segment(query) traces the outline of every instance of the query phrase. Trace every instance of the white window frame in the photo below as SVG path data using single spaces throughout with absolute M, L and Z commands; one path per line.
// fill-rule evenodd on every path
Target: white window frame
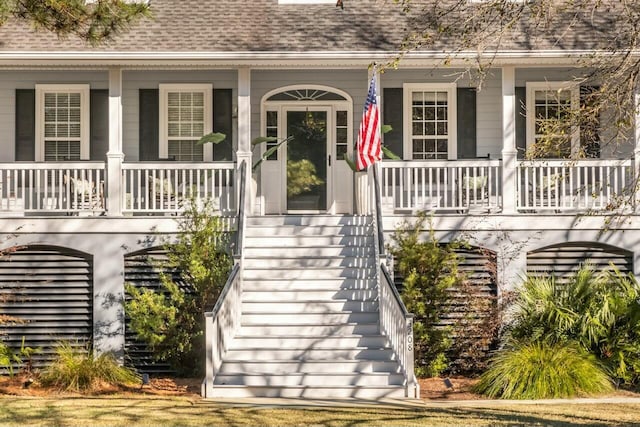
M 535 91 L 554 91 L 569 90 L 571 93 L 571 111 L 577 111 L 580 107 L 580 93 L 579 86 L 573 82 L 559 81 L 547 81 L 543 82 L 526 82 L 526 148 L 528 149 L 534 145 L 535 141 Z M 571 136 L 571 155 L 578 153 L 580 149 L 580 135 L 578 126 L 573 126 Z
M 447 92 L 448 115 L 448 160 L 457 160 L 457 83 L 405 83 L 403 86 L 403 124 L 404 128 L 403 149 L 403 158 L 409 160 L 413 160 L 412 137 L 412 93 L 416 91 L 430 91 Z
M 79 93 L 81 113 L 80 122 L 80 160 L 89 160 L 90 152 L 90 104 L 89 100 L 90 92 L 90 84 L 35 84 L 36 98 L 35 125 L 36 136 L 35 161 L 45 161 L 45 135 L 44 131 L 45 121 L 45 116 L 44 112 L 45 106 L 44 99 L 46 93 Z
M 168 92 L 203 92 L 204 106 L 204 127 L 203 134 L 206 135 L 212 132 L 213 113 L 212 112 L 212 102 L 213 84 L 178 84 L 173 83 L 169 84 L 159 84 L 159 157 L 162 159 L 168 159 L 168 124 L 167 120 L 168 116 Z M 203 161 L 208 162 L 213 161 L 213 144 L 203 144 Z

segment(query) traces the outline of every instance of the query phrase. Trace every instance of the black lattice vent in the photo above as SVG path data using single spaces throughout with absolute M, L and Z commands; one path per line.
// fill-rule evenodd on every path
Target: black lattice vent
M 598 271 L 606 269 L 613 265 L 624 274 L 633 273 L 633 253 L 616 247 L 595 242 L 572 242 L 549 246 L 527 253 L 527 275 L 554 275 L 561 281 L 565 279 L 579 269 L 582 264 L 589 263 Z
M 39 350 L 32 358 L 34 368 L 45 367 L 55 356 L 56 346 L 61 342 L 67 342 L 74 346 L 84 346 L 92 342 L 93 320 L 93 262 L 90 256 L 70 249 L 46 246 L 28 246 L 6 254 L 0 257 L 0 312 L 19 321 L 0 326 L 0 340 L 17 353 L 23 344 Z
M 444 309 L 445 314 L 439 319 L 438 326 L 451 328 L 451 336 L 453 340 L 452 352 L 449 356 L 449 371 L 456 373 L 466 373 L 473 369 L 473 360 L 486 360 L 496 343 L 486 338 L 486 325 L 492 322 L 497 314 L 497 301 L 496 256 L 494 252 L 483 248 L 461 248 L 456 250 L 460 257 L 459 269 L 466 277 L 466 289 L 451 288 L 451 304 Z M 397 288 L 401 292 L 403 279 L 396 270 L 394 281 Z
M 169 277 L 183 289 L 190 289 L 189 285 L 182 282 L 178 269 L 169 265 L 166 250 L 162 248 L 155 248 L 130 254 L 125 257 L 125 282 L 139 288 L 158 290 L 162 288 L 160 276 L 163 273 Z M 125 355 L 127 364 L 134 367 L 141 372 L 155 374 L 173 374 L 172 370 L 166 363 L 155 361 L 150 350 L 145 343 L 141 342 L 129 327 L 129 319 L 125 318 Z M 127 301 L 130 295 L 126 295 Z

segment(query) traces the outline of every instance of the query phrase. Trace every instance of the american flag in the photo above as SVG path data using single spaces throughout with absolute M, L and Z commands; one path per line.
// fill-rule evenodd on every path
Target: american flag
M 371 80 L 361 123 L 357 140 L 357 168 L 359 171 L 364 170 L 370 165 L 381 159 L 381 135 L 379 116 L 379 111 L 376 96 L 376 80 L 375 73 Z

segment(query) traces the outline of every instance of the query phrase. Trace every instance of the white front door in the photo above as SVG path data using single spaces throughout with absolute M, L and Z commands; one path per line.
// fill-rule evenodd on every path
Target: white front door
M 285 104 L 270 108 L 266 113 L 265 135 L 293 138 L 281 146 L 276 155 L 261 164 L 261 203 L 265 207 L 263 212 L 267 214 L 280 214 L 284 213 L 301 214 L 328 214 L 353 213 L 353 174 L 345 160 L 345 156 L 352 156 L 351 120 L 349 111 L 341 106 L 312 104 L 297 105 Z

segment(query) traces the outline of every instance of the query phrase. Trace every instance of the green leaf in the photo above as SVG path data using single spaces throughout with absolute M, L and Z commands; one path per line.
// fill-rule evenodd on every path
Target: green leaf
M 401 158 L 388 148 L 383 145 L 381 148 L 384 155 L 384 157 L 385 157 L 392 160 L 401 160 Z
M 206 143 L 210 143 L 217 144 L 225 140 L 226 139 L 226 135 L 222 133 L 216 132 L 214 133 L 210 133 L 205 135 L 197 141 L 196 145 L 201 145 Z
M 262 143 L 269 142 L 273 142 L 277 140 L 277 138 L 275 137 L 271 137 L 259 136 L 261 137 L 257 137 L 251 141 L 251 145 L 254 146 L 255 146 Z
M 385 134 L 393 130 L 392 126 L 391 125 L 387 125 L 383 124 L 381 127 L 381 133 L 384 134 Z
M 353 172 L 357 172 L 357 167 L 354 161 L 351 159 L 347 157 L 344 158 L 344 159 L 347 164 L 348 164 L 350 168 Z

